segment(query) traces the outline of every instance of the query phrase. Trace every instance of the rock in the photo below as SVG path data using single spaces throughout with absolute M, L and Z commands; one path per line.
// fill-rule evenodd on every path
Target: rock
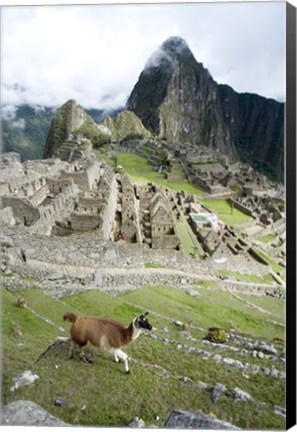
M 185 384 L 189 384 L 193 381 L 191 379 L 185 376 L 182 378 L 183 383 Z
M 189 339 L 191 337 L 190 332 L 187 331 L 183 331 L 179 334 L 186 339 Z
M 180 429 L 203 429 L 210 430 L 214 429 L 219 430 L 221 429 L 240 430 L 240 429 L 228 422 L 211 417 L 207 416 L 200 412 L 193 413 L 175 410 L 170 414 L 165 424 L 165 428 Z
M 64 279 L 65 277 L 63 273 L 59 271 L 55 272 L 54 272 L 48 275 L 48 279 L 53 281 L 56 280 Z
M 196 291 L 191 289 L 187 290 L 186 289 L 186 294 L 190 295 L 191 296 L 197 296 L 200 294 Z
M 33 372 L 29 370 L 27 371 L 26 371 L 22 374 L 14 378 L 12 388 L 11 386 L 10 391 L 13 391 L 21 387 L 27 386 L 33 383 L 38 379 L 39 379 L 39 376 Z
M 1 410 L 1 424 L 4 425 L 27 426 L 43 426 L 41 427 L 52 426 L 60 427 L 72 425 L 65 423 L 56 417 L 50 414 L 36 403 L 31 401 L 22 400 L 18 400 L 13 402 L 8 405 L 4 406 Z
M 134 428 L 143 428 L 145 427 L 145 423 L 142 419 L 138 419 L 140 418 L 136 416 L 133 420 L 129 425 L 129 427 Z
M 175 325 L 179 326 L 183 326 L 183 322 L 179 321 L 175 321 Z
M 222 360 L 222 356 L 220 354 L 216 354 L 213 356 L 213 360 L 218 363 L 220 363 Z
M 270 354 L 271 354 L 277 357 L 278 353 L 275 347 L 272 345 L 265 342 L 261 342 L 259 347 L 263 353 Z
M 245 369 L 245 367 L 243 363 L 237 360 L 234 360 L 234 364 L 237 369 L 241 370 Z
M 286 409 L 282 407 L 278 406 L 274 406 L 273 410 L 275 414 L 280 415 L 284 417 L 286 417 Z
M 279 370 L 275 368 L 272 368 L 271 372 L 271 376 L 274 377 L 278 377 L 279 375 Z
M 265 357 L 263 352 L 259 351 L 258 352 L 257 354 L 258 358 L 263 359 L 265 358 L 263 357 Z
M 215 386 L 212 391 L 211 396 L 211 401 L 215 404 L 222 395 L 225 391 L 226 390 L 226 386 L 225 385 L 220 383 L 216 383 Z
M 247 393 L 237 387 L 232 390 L 232 395 L 235 400 L 236 401 L 240 400 L 242 401 L 246 401 L 253 400 L 253 399 L 250 394 Z
M 96 270 L 93 276 L 94 285 L 95 284 L 97 286 L 102 286 L 103 277 L 102 276 L 102 272 L 100 270 Z
M 256 374 L 258 374 L 260 370 L 260 366 L 256 365 L 251 365 L 251 373 Z
M 206 390 L 208 387 L 209 386 L 205 383 L 201 381 L 198 381 L 197 383 L 197 387 L 201 390 Z
M 65 399 L 58 397 L 54 400 L 54 405 L 57 406 L 67 406 L 69 405 L 67 401 Z
M 229 366 L 232 366 L 234 363 L 236 361 L 230 358 L 223 358 L 223 363 Z

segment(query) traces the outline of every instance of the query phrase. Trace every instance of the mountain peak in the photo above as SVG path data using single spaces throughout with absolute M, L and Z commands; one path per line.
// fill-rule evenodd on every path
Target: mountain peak
M 193 56 L 189 47 L 186 41 L 182 38 L 178 36 L 172 36 L 165 40 L 162 44 L 151 56 L 147 62 L 144 70 L 147 71 L 152 68 L 165 67 L 176 67 L 178 61 L 181 61 L 183 57 Z

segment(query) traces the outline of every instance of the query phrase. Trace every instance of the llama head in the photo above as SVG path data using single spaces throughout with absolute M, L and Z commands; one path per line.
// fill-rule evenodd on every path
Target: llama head
M 148 314 L 148 312 L 145 312 L 147 313 L 141 315 L 135 319 L 135 327 L 139 329 L 153 330 L 152 329 L 152 327 L 149 323 L 146 317 Z

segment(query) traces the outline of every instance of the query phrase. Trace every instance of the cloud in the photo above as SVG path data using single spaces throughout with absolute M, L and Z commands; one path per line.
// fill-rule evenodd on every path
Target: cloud
M 86 108 L 110 109 L 124 105 L 147 61 L 168 37 L 178 35 L 186 40 L 197 61 L 202 62 L 217 82 L 229 84 L 238 92 L 255 92 L 268 97 L 284 99 L 285 55 L 285 3 L 225 3 L 145 4 L 78 6 L 46 6 L 2 7 L 2 103 L 13 105 L 24 103 L 51 106 L 59 106 L 72 97 Z

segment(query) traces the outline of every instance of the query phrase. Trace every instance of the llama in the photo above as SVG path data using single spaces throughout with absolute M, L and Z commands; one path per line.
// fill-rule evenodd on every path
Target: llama
M 182 324 L 183 331 L 184 330 L 188 330 L 190 327 L 192 323 L 192 321 L 189 321 Z
M 126 346 L 138 338 L 143 329 L 149 330 L 153 329 L 146 317 L 148 312 L 133 319 L 129 326 L 125 327 L 122 323 L 107 318 L 88 316 L 78 316 L 71 312 L 69 312 L 64 314 L 63 318 L 72 322 L 72 325 L 70 330 L 71 338 L 71 345 L 69 354 L 69 358 L 73 358 L 74 349 L 74 345 L 77 345 L 79 349 L 79 357 L 86 363 L 91 363 L 84 353 L 83 348 L 88 342 L 95 346 L 106 350 L 114 355 L 116 362 L 124 361 L 126 374 L 130 372 L 128 362 L 128 355 L 122 351 L 120 348 Z
M 26 300 L 22 297 L 21 297 L 17 299 L 17 302 L 18 306 L 23 307 L 21 308 L 25 308 L 27 307 Z

